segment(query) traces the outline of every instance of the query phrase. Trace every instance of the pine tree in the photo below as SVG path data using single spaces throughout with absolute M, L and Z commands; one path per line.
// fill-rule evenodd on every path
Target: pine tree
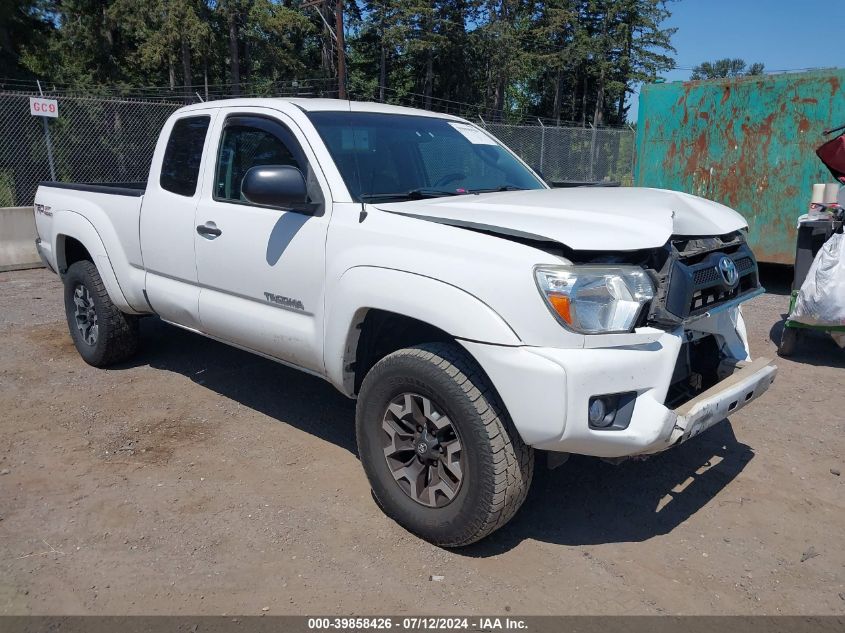
M 468 108 L 496 120 L 534 116 L 596 124 L 621 123 L 627 115 L 627 97 L 638 82 L 648 81 L 673 65 L 671 39 L 674 30 L 663 26 L 668 15 L 667 0 L 346 0 L 349 83 L 353 96 L 473 114 Z M 209 96 L 239 94 L 247 83 L 251 92 L 274 94 L 277 81 L 334 76 L 333 1 L 302 9 L 300 0 L 31 0 L 21 3 L 0 0 L 0 54 L 8 76 L 34 75 L 82 86 L 169 86 L 175 93 L 190 97 L 201 82 Z M 762 72 L 761 65 L 740 68 L 730 59 L 700 66 L 700 74 Z M 35 48 L 29 28 L 48 44 Z

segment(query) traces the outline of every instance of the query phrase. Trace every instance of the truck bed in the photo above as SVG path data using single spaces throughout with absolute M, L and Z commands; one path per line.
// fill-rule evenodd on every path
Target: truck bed
M 82 243 L 97 266 L 110 295 L 120 308 L 130 312 L 147 308 L 143 295 L 144 283 L 143 260 L 140 247 L 139 227 L 141 207 L 147 183 L 88 183 L 42 182 L 36 191 L 34 211 L 40 251 L 47 264 L 55 271 L 63 273 L 66 268 L 65 257 L 65 235 Z

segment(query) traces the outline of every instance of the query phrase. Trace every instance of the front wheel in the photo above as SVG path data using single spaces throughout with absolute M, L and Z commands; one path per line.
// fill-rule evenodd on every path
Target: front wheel
M 356 413 L 356 433 L 360 457 L 377 501 L 388 516 L 410 531 L 437 545 L 451 547 L 467 545 L 485 537 L 509 521 L 524 502 L 532 478 L 534 459 L 533 450 L 522 442 L 493 388 L 471 358 L 458 345 L 437 343 L 399 350 L 379 361 L 366 376 L 359 395 Z
M 124 314 L 111 301 L 95 265 L 91 261 L 84 260 L 73 263 L 63 277 L 66 314 L 69 330 L 77 351 L 88 364 L 97 367 L 104 367 L 127 359 L 137 352 L 139 342 L 139 330 L 138 317 Z

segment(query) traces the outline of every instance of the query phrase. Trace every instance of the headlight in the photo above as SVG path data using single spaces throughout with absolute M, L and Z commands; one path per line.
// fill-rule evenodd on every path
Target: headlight
M 654 287 L 650 278 L 644 270 L 635 266 L 572 265 L 568 266 L 539 266 L 535 268 L 535 276 L 539 288 L 553 314 L 569 328 L 585 334 L 627 332 L 633 328 L 644 305 L 654 297 Z

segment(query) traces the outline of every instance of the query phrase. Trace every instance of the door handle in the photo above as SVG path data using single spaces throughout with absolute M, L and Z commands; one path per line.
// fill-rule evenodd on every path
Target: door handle
M 213 221 L 209 221 L 202 225 L 198 225 L 196 228 L 197 233 L 205 238 L 210 240 L 214 239 L 222 234 L 222 232 L 216 225 Z

